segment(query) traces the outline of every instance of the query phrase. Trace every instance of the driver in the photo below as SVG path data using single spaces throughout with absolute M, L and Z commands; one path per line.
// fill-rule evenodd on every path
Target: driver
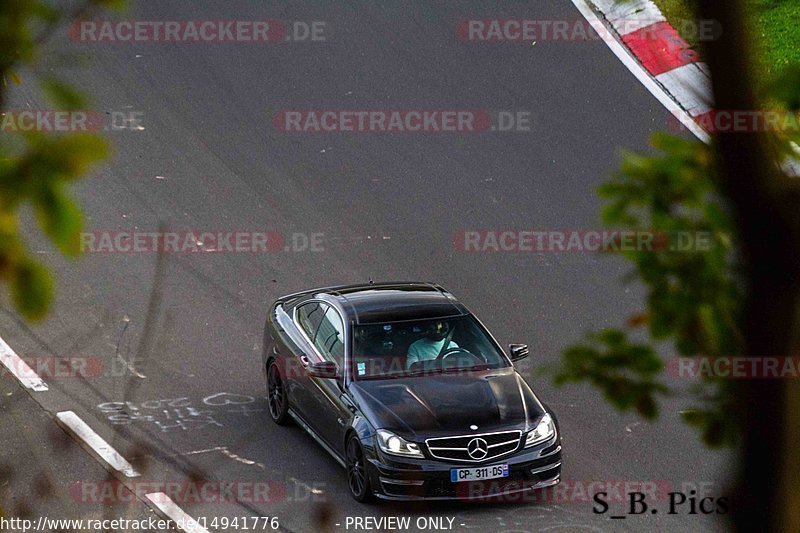
M 443 346 L 450 330 L 450 326 L 448 322 L 442 321 L 437 321 L 428 325 L 425 337 L 421 338 L 410 345 L 407 353 L 406 368 L 408 369 L 415 363 L 421 361 L 435 360 L 440 353 L 444 353 L 447 350 L 460 347 L 454 342 L 450 341 L 447 347 L 443 349 Z

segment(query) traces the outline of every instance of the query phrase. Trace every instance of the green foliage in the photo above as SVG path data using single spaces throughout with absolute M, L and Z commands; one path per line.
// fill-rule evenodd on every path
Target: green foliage
M 604 224 L 636 230 L 652 230 L 670 236 L 708 231 L 714 237 L 708 250 L 686 252 L 666 250 L 628 252 L 623 255 L 634 267 L 629 279 L 641 281 L 647 290 L 646 310 L 628 321 L 631 330 L 646 325 L 650 341 L 664 341 L 680 355 L 735 356 L 743 351 L 741 324 L 744 281 L 738 275 L 735 227 L 722 202 L 712 146 L 657 133 L 651 143 L 662 155 L 624 154 L 620 174 L 599 188 L 599 194 L 606 202 L 601 213 Z M 559 364 L 550 369 L 557 384 L 586 381 L 596 386 L 613 405 L 622 410 L 636 409 L 644 418 L 653 418 L 658 409 L 656 398 L 668 390 L 655 366 L 660 359 L 650 343 L 635 344 L 628 340 L 628 333 L 621 330 L 606 330 L 588 335 L 588 342 L 566 348 Z M 790 14 L 800 12 L 794 0 L 750 0 L 747 4 L 755 23 L 759 53 L 759 82 L 762 102 L 766 109 L 795 114 L 800 110 L 799 28 Z M 741 434 L 730 416 L 733 387 L 729 380 L 706 377 L 690 391 L 699 406 L 681 413 L 685 422 L 699 430 L 702 438 L 710 447 L 737 443 Z M 800 132 L 789 122 L 786 129 L 766 135 L 777 165 L 789 158 L 798 159 Z M 684 21 L 694 20 L 696 3 L 692 0 L 655 0 L 668 19 L 680 29 Z M 693 46 L 703 45 L 690 35 L 684 35 Z
M 624 153 L 621 171 L 616 178 L 600 187 L 599 194 L 607 202 L 602 211 L 603 222 L 607 225 L 654 232 L 656 236 L 663 235 L 666 240 L 662 250 L 639 250 L 625 253 L 625 258 L 634 264 L 636 276 L 648 286 L 648 323 L 650 336 L 656 340 L 673 339 L 680 355 L 737 353 L 741 348 L 737 341 L 742 337 L 735 329 L 741 296 L 734 270 L 733 223 L 716 195 L 716 181 L 711 148 L 701 142 L 655 133 L 650 143 L 664 155 L 652 156 Z M 685 239 L 694 241 L 689 250 L 671 249 Z M 710 237 L 707 246 L 703 239 L 706 235 Z
M 46 78 L 41 83 L 42 87 L 52 102 L 61 109 L 71 111 L 83 109 L 86 104 L 86 100 L 81 93 L 69 85 L 54 78 Z
M 20 234 L 19 211 L 23 205 L 30 205 L 35 213 L 39 228 L 63 254 L 73 257 L 78 255 L 82 220 L 81 210 L 68 194 L 69 185 L 84 175 L 91 165 L 106 158 L 110 147 L 100 136 L 86 133 L 53 134 L 0 131 L 0 280 L 8 282 L 15 307 L 26 318 L 34 320 L 45 317 L 53 296 L 53 281 L 47 269 L 31 257 Z M 60 11 L 50 3 L 37 0 L 4 0 L 0 5 L 0 109 L 6 112 L 7 92 L 12 86 L 28 82 L 17 74 L 24 68 L 36 67 L 37 53 L 57 25 L 88 14 L 95 8 L 121 5 L 120 0 L 91 0 L 75 6 L 75 10 L 68 13 Z M 55 110 L 73 111 L 85 108 L 87 102 L 79 90 L 49 73 L 40 80 L 41 90 Z
M 658 413 L 658 398 L 671 392 L 663 379 L 663 363 L 652 343 L 658 341 L 681 356 L 736 356 L 743 352 L 742 320 L 745 282 L 739 274 L 736 229 L 722 200 L 713 145 L 656 133 L 650 142 L 659 155 L 624 152 L 620 172 L 598 190 L 605 202 L 601 218 L 608 226 L 647 231 L 670 237 L 708 231 L 712 236 L 711 245 L 703 250 L 679 251 L 664 245 L 645 250 L 623 253 L 633 268 L 628 279 L 641 281 L 647 291 L 646 310 L 628 320 L 628 330 L 610 329 L 588 334 L 586 342 L 566 348 L 557 364 L 542 370 L 553 375 L 556 384 L 587 382 L 599 389 L 610 403 L 620 410 L 635 410 L 642 416 L 652 420 Z M 761 51 L 758 89 L 764 109 L 795 115 L 796 119 L 787 121 L 782 130 L 765 135 L 776 165 L 784 164 L 787 158 L 800 159 L 800 132 L 796 126 L 800 107 L 800 66 L 798 59 L 800 33 L 790 14 L 798 11 L 797 3 L 790 0 L 750 0 L 748 6 L 755 18 Z M 730 380 L 706 376 L 689 390 L 697 406 L 681 413 L 685 422 L 698 430 L 704 442 L 711 446 L 734 445 L 742 435 L 732 416 L 733 387 Z M 681 27 L 680 22 L 693 19 L 696 3 L 691 0 L 655 0 L 670 21 Z M 647 325 L 647 342 L 635 343 L 629 339 L 631 331 Z
M 762 65 L 768 77 L 773 77 L 780 74 L 783 70 L 791 65 L 800 63 L 800 26 L 796 23 L 800 18 L 800 4 L 795 0 L 748 0 L 747 5 L 755 24 L 759 31 L 755 32 L 760 53 Z
M 800 25 L 796 24 L 800 17 L 800 3 L 795 0 L 746 0 L 745 7 L 751 21 L 750 25 L 754 30 L 751 35 L 757 52 L 754 65 L 759 78 L 770 79 L 792 64 L 800 64 Z M 696 8 L 699 3 L 695 0 L 653 0 L 664 15 L 679 31 L 693 26 L 686 21 L 693 21 L 696 17 Z M 698 36 L 684 31 L 682 35 L 693 48 L 700 50 L 704 44 Z
M 53 290 L 53 282 L 46 268 L 40 264 L 26 258 L 16 264 L 11 282 L 13 300 L 19 312 L 30 319 L 41 319 L 47 311 L 47 303 L 51 299 Z
M 91 134 L 56 135 L 30 134 L 22 137 L 26 144 L 23 150 L 10 153 L 0 143 L 0 266 L 0 278 L 10 282 L 14 301 L 18 310 L 29 319 L 40 319 L 45 315 L 52 297 L 52 281 L 47 270 L 30 257 L 19 233 L 18 208 L 25 203 L 30 204 L 35 211 L 40 228 L 60 251 L 69 256 L 76 256 L 79 252 L 79 244 L 82 227 L 82 216 L 79 208 L 66 192 L 67 184 L 79 178 L 93 162 L 104 159 L 108 153 L 108 146 L 103 139 Z
M 791 157 L 797 160 L 800 156 L 798 152 L 800 144 L 800 100 L 800 65 L 792 65 L 782 70 L 780 74 L 763 90 L 763 99 L 769 102 L 769 107 L 783 113 L 794 115 L 793 127 L 788 127 L 778 132 L 772 132 L 771 139 L 774 150 L 779 158 Z
M 787 110 L 796 112 L 800 110 L 800 65 L 791 65 L 783 70 L 769 85 L 767 89 L 767 96 L 775 100 Z
M 634 266 L 629 279 L 643 282 L 647 292 L 647 310 L 628 319 L 627 330 L 609 329 L 587 335 L 587 342 L 567 347 L 558 365 L 544 370 L 553 374 L 556 385 L 586 381 L 599 389 L 610 403 L 620 410 L 634 410 L 644 418 L 653 419 L 658 415 L 658 399 L 671 391 L 663 379 L 664 362 L 652 342 L 668 341 L 681 356 L 708 355 L 735 355 L 741 352 L 741 334 L 737 328 L 741 314 L 742 290 L 736 267 L 735 231 L 731 218 L 720 200 L 712 148 L 700 142 L 663 134 L 654 134 L 650 143 L 661 153 L 650 155 L 627 152 L 623 154 L 621 169 L 613 179 L 600 187 L 598 193 L 606 201 L 602 211 L 602 222 L 611 227 L 654 233 L 653 245 L 621 253 Z M 688 421 L 699 428 L 705 442 L 710 445 L 733 444 L 738 433 L 726 413 L 728 405 L 727 383 L 713 381 L 693 391 L 699 406 L 687 412 Z M 646 326 L 650 341 L 636 343 L 630 339 L 632 331 Z M 690 238 L 692 246 L 678 245 Z
M 587 382 L 599 389 L 610 403 L 620 410 L 634 410 L 649 420 L 658 415 L 658 398 L 671 393 L 663 378 L 663 362 L 652 342 L 664 342 L 680 356 L 736 356 L 743 352 L 743 335 L 738 326 L 742 323 L 744 285 L 738 266 L 736 227 L 722 200 L 713 146 L 664 134 L 655 134 L 650 141 L 657 155 L 623 152 L 621 169 L 613 179 L 600 187 L 598 193 L 605 201 L 601 216 L 605 225 L 639 231 L 652 231 L 663 239 L 651 248 L 622 252 L 633 268 L 628 279 L 640 281 L 646 289 L 646 310 L 628 320 L 628 330 L 610 329 L 586 335 L 588 341 L 566 348 L 559 363 L 543 370 L 553 375 L 555 384 Z M 741 437 L 740 429 L 731 415 L 733 388 L 730 380 L 703 375 L 702 381 L 689 390 L 696 407 L 682 412 L 683 421 L 699 430 L 702 440 L 709 446 L 735 445 Z M 789 66 L 773 82 L 765 84 L 762 99 L 770 109 L 790 113 L 800 111 L 800 66 Z M 790 143 L 800 144 L 800 132 L 790 129 L 768 134 L 776 164 L 795 154 Z M 682 251 L 671 247 L 677 236 L 710 234 L 709 246 Z M 646 325 L 648 342 L 632 342 L 629 333 Z
M 555 383 L 559 385 L 583 381 L 587 381 L 602 391 L 607 401 L 621 410 L 635 409 L 641 416 L 650 419 L 657 417 L 656 396 L 666 394 L 669 389 L 657 380 L 663 366 L 662 360 L 650 346 L 632 343 L 628 339 L 626 334 L 619 330 L 608 329 L 588 336 L 589 343 L 571 346 L 563 353 L 563 367 L 555 375 Z
M 707 407 L 687 410 L 681 413 L 682 418 L 686 424 L 699 430 L 702 441 L 710 447 L 719 447 L 727 445 L 735 445 L 741 438 L 740 428 L 730 420 L 733 409 L 732 399 L 733 393 L 730 383 L 725 383 L 719 380 L 714 381 L 705 386 L 713 394 L 705 399 Z M 701 393 L 697 397 L 702 398 Z

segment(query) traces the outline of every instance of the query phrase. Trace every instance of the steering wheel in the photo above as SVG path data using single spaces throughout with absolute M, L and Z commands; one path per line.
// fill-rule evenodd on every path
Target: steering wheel
M 440 353 L 437 357 L 435 361 L 444 361 L 448 357 L 452 355 L 459 354 L 466 354 L 477 360 L 479 359 L 473 354 L 469 351 L 463 348 L 457 347 L 449 348 Z

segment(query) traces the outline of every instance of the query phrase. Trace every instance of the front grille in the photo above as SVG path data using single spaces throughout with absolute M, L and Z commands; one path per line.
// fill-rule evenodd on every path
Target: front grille
M 520 447 L 522 431 L 517 430 L 513 431 L 426 439 L 426 443 L 428 450 L 432 457 L 439 459 L 469 462 L 485 462 L 515 451 Z M 474 451 L 471 455 L 470 450 Z

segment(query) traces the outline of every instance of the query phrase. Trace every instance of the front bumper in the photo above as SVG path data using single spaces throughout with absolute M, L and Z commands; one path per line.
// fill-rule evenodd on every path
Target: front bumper
M 553 441 L 527 449 L 523 449 L 505 457 L 479 464 L 467 464 L 429 459 L 405 459 L 386 455 L 378 451 L 368 460 L 372 464 L 371 483 L 378 497 L 390 500 L 460 500 L 464 501 L 499 500 L 519 501 L 522 494 L 559 483 L 561 474 L 561 450 L 560 437 L 556 437 Z M 450 469 L 493 465 L 508 464 L 510 476 L 483 481 L 451 482 Z

